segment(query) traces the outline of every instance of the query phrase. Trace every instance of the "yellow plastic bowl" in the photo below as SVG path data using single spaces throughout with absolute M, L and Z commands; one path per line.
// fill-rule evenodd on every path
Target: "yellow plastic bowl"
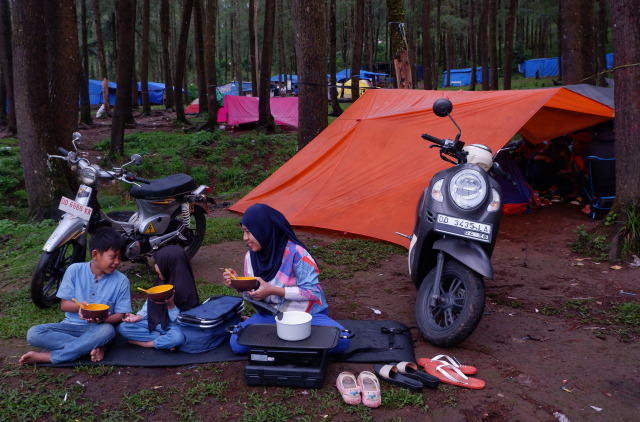
M 105 319 L 108 315 L 109 306 L 104 304 L 90 304 L 85 306 L 85 309 L 82 310 L 82 314 L 84 318 L 91 319 Z
M 253 290 L 259 288 L 259 283 L 255 277 L 239 277 L 231 280 L 231 286 L 238 290 L 243 291 Z
M 165 285 L 160 285 L 147 289 L 149 299 L 157 302 L 161 302 L 167 299 L 173 295 L 173 290 L 175 286 L 167 284 Z

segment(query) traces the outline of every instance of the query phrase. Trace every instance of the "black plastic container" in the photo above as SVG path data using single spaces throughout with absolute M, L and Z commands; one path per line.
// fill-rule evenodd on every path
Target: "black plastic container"
M 303 355 L 300 350 L 266 349 L 252 348 L 249 355 L 249 361 L 245 368 L 245 381 L 247 385 L 258 386 L 271 386 L 313 388 L 321 388 L 323 384 L 328 360 L 328 350 L 319 350 L 317 356 L 311 356 L 308 351 Z M 291 357 L 290 354 L 298 355 L 302 360 L 287 364 L 280 361 L 287 356 Z M 312 361 L 318 364 L 311 363 Z

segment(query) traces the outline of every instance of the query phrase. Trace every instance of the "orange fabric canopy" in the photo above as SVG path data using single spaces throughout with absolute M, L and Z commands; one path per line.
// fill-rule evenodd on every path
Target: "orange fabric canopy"
M 454 106 L 452 115 L 462 130 L 461 140 L 467 144 L 480 143 L 489 146 L 494 152 L 505 145 L 518 131 L 535 144 L 613 118 L 613 110 L 597 102 L 563 88 L 532 90 L 475 92 L 459 91 L 369 90 L 315 139 L 271 176 L 229 209 L 243 213 L 253 203 L 265 203 L 281 211 L 293 225 L 315 227 L 348 232 L 389 241 L 408 247 L 408 240 L 397 235 L 395 231 L 411 234 L 415 220 L 417 201 L 435 173 L 452 165 L 439 158 L 438 149 L 429 149 L 430 144 L 419 136 L 425 132 L 441 138 L 454 138 L 457 131 L 450 119 L 436 117 L 432 111 L 432 102 L 443 97 L 449 98 Z

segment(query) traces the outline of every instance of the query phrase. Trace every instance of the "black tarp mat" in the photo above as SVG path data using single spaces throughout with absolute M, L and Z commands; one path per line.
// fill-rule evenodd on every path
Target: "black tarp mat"
M 139 367 L 167 367 L 233 361 L 246 361 L 246 355 L 236 355 L 231 349 L 229 342 L 225 342 L 217 348 L 209 352 L 194 354 L 164 350 L 151 349 L 133 345 L 117 333 L 115 339 L 109 344 L 103 360 L 99 362 L 92 362 L 89 355 L 84 356 L 76 361 L 57 364 L 41 364 L 37 366 L 54 367 L 71 367 L 79 365 L 105 365 Z M 342 325 L 356 334 L 346 354 L 356 349 L 364 348 L 385 349 L 385 351 L 368 351 L 354 355 L 343 361 L 357 363 L 401 361 L 415 362 L 415 357 L 411 332 L 407 331 L 392 335 L 382 332 L 381 328 L 400 330 L 407 330 L 406 326 L 398 322 L 387 321 L 337 320 Z

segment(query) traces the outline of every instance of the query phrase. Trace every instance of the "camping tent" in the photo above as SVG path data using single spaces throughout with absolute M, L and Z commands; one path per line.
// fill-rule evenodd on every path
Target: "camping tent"
M 388 75 L 381 73 L 371 72 L 364 70 L 360 70 L 359 76 L 361 80 L 364 79 L 373 80 L 376 76 L 381 77 L 387 77 Z M 336 74 L 336 82 L 342 82 L 350 78 L 350 73 L 351 75 L 350 69 L 344 69 Z M 328 79 L 332 75 L 327 75 Z
M 89 79 L 89 96 L 91 105 L 97 105 L 103 103 L 102 86 L 102 81 L 94 80 Z M 109 90 L 109 103 L 113 106 L 115 103 L 115 97 L 117 85 L 113 82 L 108 82 Z
M 464 69 L 451 69 L 451 75 L 450 86 L 466 86 L 470 85 L 471 79 L 471 68 Z M 477 66 L 476 73 L 477 83 L 482 83 L 482 68 Z M 443 82 L 440 87 L 445 87 L 447 79 L 447 71 L 443 71 Z
M 337 84 L 338 88 L 338 98 L 352 98 L 351 89 L 349 88 L 339 88 L 343 86 L 347 87 L 351 87 L 353 81 L 350 79 L 343 84 L 339 83 Z M 359 90 L 360 95 L 363 95 L 365 91 L 373 88 L 370 82 L 364 79 L 359 79 L 359 87 L 362 87 Z
M 185 111 L 185 114 L 189 114 L 198 113 L 199 111 L 199 98 L 196 98 L 195 100 L 191 102 Z M 217 104 L 220 108 L 224 106 L 224 98 L 225 96 L 218 90 L 216 90 L 216 96 Z
M 235 96 L 239 96 L 238 83 L 234 81 L 226 84 L 217 88 L 224 96 L 231 95 Z M 242 88 L 243 92 L 251 92 L 252 88 L 252 84 L 249 82 L 242 82 Z
M 431 110 L 434 100 L 447 96 L 453 103 L 453 116 L 462 130 L 462 140 L 469 143 L 482 142 L 495 151 L 504 145 L 518 132 L 535 144 L 614 118 L 612 109 L 561 87 L 545 89 L 474 92 L 464 91 L 383 90 L 369 90 L 311 142 L 271 176 L 229 209 L 242 213 L 253 203 L 265 203 L 281 211 L 293 225 L 331 229 L 385 240 L 408 247 L 409 241 L 394 234 L 395 230 L 409 235 L 413 229 L 417 201 L 434 173 L 452 166 L 439 158 L 437 150 L 428 148 L 430 144 L 419 136 L 426 132 L 439 138 L 453 138 L 457 131 L 449 119 L 436 117 Z
M 592 85 L 586 84 L 578 84 L 574 85 L 566 86 L 566 88 L 576 93 L 584 96 L 600 103 L 612 109 L 615 109 L 614 100 L 614 88 L 597 87 Z
M 493 176 L 495 180 L 499 183 L 502 189 L 503 214 L 507 215 L 520 214 L 524 212 L 528 207 L 537 205 L 537 201 L 532 189 L 526 182 L 523 175 L 518 166 L 515 160 L 508 151 L 502 151 L 498 153 L 495 161 L 499 163 L 502 169 L 511 176 L 516 185 L 509 181 L 499 176 Z
M 151 104 L 159 105 L 163 105 L 163 100 L 165 88 L 165 84 L 153 82 L 148 82 L 149 99 Z M 139 81 L 137 86 L 138 92 L 138 96 L 139 104 L 142 105 L 142 83 Z
M 538 72 L 538 77 L 543 77 L 558 76 L 558 61 L 557 57 L 553 58 L 543 58 L 528 60 L 523 63 L 520 67 L 520 73 L 523 73 L 526 78 L 536 77 L 536 72 Z
M 288 89 L 292 90 L 296 93 L 298 93 L 298 79 L 297 75 L 287 75 L 281 74 L 280 77 L 282 82 L 286 82 L 292 85 L 287 85 Z M 272 82 L 270 85 L 273 89 L 275 86 L 275 82 L 278 82 L 279 78 L 279 75 L 276 75 L 269 80 Z M 286 77 L 287 79 L 284 78 Z
M 606 65 L 607 69 L 609 69 L 613 68 L 614 57 L 613 56 L 614 53 L 608 53 L 610 54 L 606 54 Z
M 225 108 L 227 108 L 227 124 L 233 126 L 248 123 L 258 122 L 259 98 L 255 97 L 234 97 L 225 97 Z M 276 124 L 281 125 L 288 125 L 298 127 L 298 97 L 274 97 L 270 99 L 271 114 L 273 115 Z

